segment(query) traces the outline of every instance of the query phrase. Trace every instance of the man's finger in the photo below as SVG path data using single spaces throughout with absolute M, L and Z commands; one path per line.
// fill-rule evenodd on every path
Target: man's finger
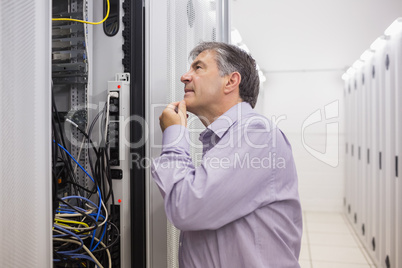
M 178 107 L 178 106 L 180 102 L 180 101 L 176 102 L 173 102 L 167 105 L 167 107 L 171 108 L 175 109 L 174 108 Z
M 185 116 L 187 113 L 186 104 L 184 100 L 183 100 L 179 102 L 178 107 L 180 112 L 182 112 Z
M 167 108 L 173 109 L 177 114 L 178 112 L 178 106 L 180 102 L 179 101 L 177 102 L 173 102 L 167 105 Z

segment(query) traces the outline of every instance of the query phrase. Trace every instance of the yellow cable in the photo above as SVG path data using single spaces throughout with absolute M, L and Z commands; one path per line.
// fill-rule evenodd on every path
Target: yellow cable
M 74 228 L 70 226 L 70 225 L 62 223 L 55 223 L 59 226 L 63 226 L 67 228 L 72 231 L 73 231 L 77 233 L 81 231 L 81 229 L 82 229 L 84 228 L 80 228 L 76 227 L 79 229 L 72 229 Z M 87 232 L 82 234 L 86 235 L 88 235 L 91 233 L 89 232 Z M 53 226 L 53 230 L 55 230 L 54 228 Z
M 94 25 L 97 25 L 102 23 L 108 18 L 110 10 L 110 5 L 109 0 L 105 0 L 107 1 L 107 13 L 103 20 L 102 20 L 98 22 L 90 22 L 82 20 L 66 18 L 52 18 L 52 21 L 71 21 L 83 23 Z
M 60 223 L 56 224 L 60 226 L 70 227 L 72 227 L 66 224 Z M 77 230 L 74 231 L 79 232 Z M 54 227 L 53 228 L 54 230 Z
M 83 225 L 89 228 L 89 225 L 84 222 L 72 221 L 69 220 L 55 219 L 55 222 L 65 223 L 69 223 L 74 224 Z

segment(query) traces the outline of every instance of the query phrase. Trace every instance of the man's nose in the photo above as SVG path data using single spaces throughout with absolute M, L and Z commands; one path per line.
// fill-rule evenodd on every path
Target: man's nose
M 191 83 L 191 78 L 190 71 L 187 72 L 181 76 L 181 82 L 185 84 L 189 83 L 190 81 Z

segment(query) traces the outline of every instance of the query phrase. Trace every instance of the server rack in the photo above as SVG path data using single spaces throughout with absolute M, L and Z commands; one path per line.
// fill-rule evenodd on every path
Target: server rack
M 149 125 L 149 141 L 146 154 L 149 159 L 159 156 L 161 149 L 162 134 L 159 127 L 159 116 L 168 103 L 183 99 L 183 85 L 180 81 L 180 76 L 186 72 L 190 65 L 188 55 L 191 49 L 201 41 L 219 41 L 228 42 L 230 37 L 229 10 L 229 0 L 170 0 L 162 3 L 154 0 L 146 0 L 145 5 L 145 30 L 147 34 L 145 39 L 146 55 L 145 61 L 146 113 L 146 120 Z M 158 188 L 154 183 L 147 169 L 147 198 L 147 267 L 164 267 L 173 268 L 178 266 L 179 231 L 168 222 L 165 215 L 163 201 Z M 195 116 L 189 116 L 188 123 L 192 145 L 191 154 L 195 164 L 200 160 L 202 149 L 198 136 L 204 127 Z
M 346 150 L 347 167 L 346 172 L 345 211 L 356 232 L 378 267 L 399 267 L 402 261 L 401 256 L 401 186 L 399 173 L 401 144 L 400 140 L 401 130 L 401 78 L 402 19 L 398 18 L 385 32 L 385 35 L 377 39 L 345 76 L 347 127 L 347 143 L 350 144 L 351 150 Z M 354 143 L 358 146 L 358 156 L 354 155 L 353 150 Z M 354 86 L 356 90 L 356 95 L 349 89 Z M 363 160 L 362 151 L 367 158 Z
M 0 267 L 51 267 L 52 263 L 51 212 L 51 133 L 51 97 L 50 54 L 51 16 L 50 1 L 30 1 L 16 0 L 14 1 L 0 1 L 0 154 Z M 20 19 L 23 13 L 24 19 Z
M 402 47 L 402 32 L 400 31 L 392 35 L 391 36 L 390 41 L 392 45 L 394 53 L 395 69 L 394 75 L 395 87 L 395 131 L 396 129 L 395 138 L 395 147 L 396 151 L 395 156 L 395 173 L 396 177 L 395 196 L 396 200 L 395 201 L 395 231 L 396 249 L 395 247 L 396 260 L 395 267 L 399 267 L 402 266 L 402 230 L 400 227 L 402 220 L 402 194 L 401 171 L 402 164 L 401 160 L 402 156 L 402 143 L 400 138 L 402 135 L 402 81 L 401 77 L 402 69 L 402 52 L 400 48 Z
M 53 22 L 53 77 L 55 102 L 60 111 L 82 128 L 94 119 L 101 109 L 110 103 L 110 110 L 104 114 L 109 123 L 108 131 L 102 131 L 104 126 L 96 127 L 91 139 L 101 141 L 103 136 L 109 145 L 107 152 L 109 158 L 110 174 L 114 194 L 106 206 L 112 213 L 109 218 L 120 230 L 120 240 L 110 248 L 112 267 L 145 267 L 145 194 L 145 170 L 130 164 L 132 153 L 145 158 L 145 146 L 137 142 L 143 138 L 143 130 L 135 118 L 145 118 L 144 79 L 144 7 L 142 1 L 133 1 L 111 0 L 109 17 L 103 25 L 89 25 L 72 22 Z M 70 17 L 92 21 L 96 18 L 104 18 L 108 8 L 108 1 L 76 0 L 65 1 L 53 0 L 53 17 Z M 75 156 L 79 155 L 85 169 L 89 170 L 90 153 L 86 152 L 79 154 L 79 147 L 69 141 L 66 148 Z M 64 122 L 66 132 L 76 141 L 81 141 L 82 134 Z M 82 172 L 78 170 L 79 183 L 90 188 L 93 184 Z M 58 43 L 69 43 L 67 47 L 56 48 Z M 110 240 L 113 234 L 107 230 L 105 237 Z M 54 60 L 59 58 L 63 58 L 62 63 Z M 69 57 L 59 57 L 60 53 Z M 66 36 L 58 36 L 59 32 Z M 108 185 L 104 189 L 111 189 Z
M 51 119 L 57 117 L 63 124 L 57 132 L 65 132 L 68 137 L 65 148 L 82 163 L 83 168 L 89 170 L 91 154 L 80 149 L 84 135 L 77 128 L 86 128 L 105 104 L 109 103 L 110 124 L 109 134 L 102 132 L 103 127 L 96 127 L 93 133 L 93 141 L 107 135 L 112 145 L 108 152 L 116 162 L 112 166 L 115 193 L 113 210 L 110 202 L 105 205 L 114 212 L 113 220 L 120 228 L 120 241 L 111 250 L 113 254 L 113 267 L 177 267 L 177 230 L 167 223 L 160 196 L 149 175 L 149 166 L 128 165 L 134 154 L 141 159 L 150 159 L 158 155 L 160 148 L 161 134 L 156 124 L 158 113 L 169 101 L 182 97 L 179 78 L 189 65 L 187 58 L 189 50 L 201 41 L 229 41 L 229 0 L 208 0 L 170 1 L 163 3 L 151 0 L 143 1 L 112 0 L 110 4 L 115 11 L 109 25 L 89 26 L 73 22 L 55 22 L 51 30 L 50 17 L 85 19 L 91 22 L 106 15 L 107 0 L 100 5 L 98 1 L 89 0 L 49 1 L 40 1 L 27 5 L 17 0 L 4 6 L 0 3 L 2 16 L 7 14 L 9 21 L 19 25 L 15 19 L 21 10 L 30 9 L 34 23 L 24 28 L 36 34 L 37 51 L 27 49 L 26 59 L 34 59 L 37 55 L 35 70 L 42 82 L 34 85 L 34 98 L 28 99 L 33 94 L 26 94 L 26 101 L 37 100 L 36 105 L 46 102 L 39 113 L 44 117 L 32 121 L 45 132 L 39 139 L 48 153 L 43 156 L 41 163 L 27 161 L 26 165 L 42 167 L 43 174 L 35 174 L 33 190 L 42 185 L 45 193 L 32 208 L 44 201 L 48 205 L 34 210 L 45 223 L 40 230 L 42 247 L 33 250 L 38 267 L 51 267 L 51 196 L 50 125 Z M 80 169 L 76 169 L 77 183 L 90 187 L 94 185 Z M 198 140 L 201 123 L 191 117 L 192 140 Z M 5 258 L 0 259 L 7 266 L 20 267 L 18 258 Z M 3 44 L 10 44 L 1 39 L 2 72 L 5 64 L 11 66 L 9 57 L 4 60 Z M 59 186 L 59 198 L 69 193 L 72 188 L 64 184 Z M 125 136 L 130 146 L 122 147 L 121 141 L 113 142 L 111 138 Z M 28 75 L 31 70 L 23 69 L 22 75 L 27 75 L 22 81 L 31 81 L 32 75 Z M 55 111 L 50 116 L 51 92 L 53 92 Z M 157 90 L 154 85 L 166 86 L 167 91 Z M 121 116 L 128 127 L 121 129 Z M 131 117 L 127 124 L 124 117 Z M 196 149 L 192 153 L 197 160 Z M 52 73 L 53 86 L 50 82 Z M 9 100 L 2 95 L 2 100 Z M 33 43 L 25 41 L 20 44 Z

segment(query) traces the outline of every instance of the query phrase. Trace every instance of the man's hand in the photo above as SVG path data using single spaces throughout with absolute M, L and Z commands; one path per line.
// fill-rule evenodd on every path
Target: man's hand
M 184 100 L 181 100 L 183 101 L 170 103 L 164 110 L 159 118 L 160 122 L 160 126 L 163 133 L 167 127 L 168 128 L 169 126 L 177 124 L 178 125 L 182 125 L 186 127 L 187 125 L 187 114 L 186 105 Z

